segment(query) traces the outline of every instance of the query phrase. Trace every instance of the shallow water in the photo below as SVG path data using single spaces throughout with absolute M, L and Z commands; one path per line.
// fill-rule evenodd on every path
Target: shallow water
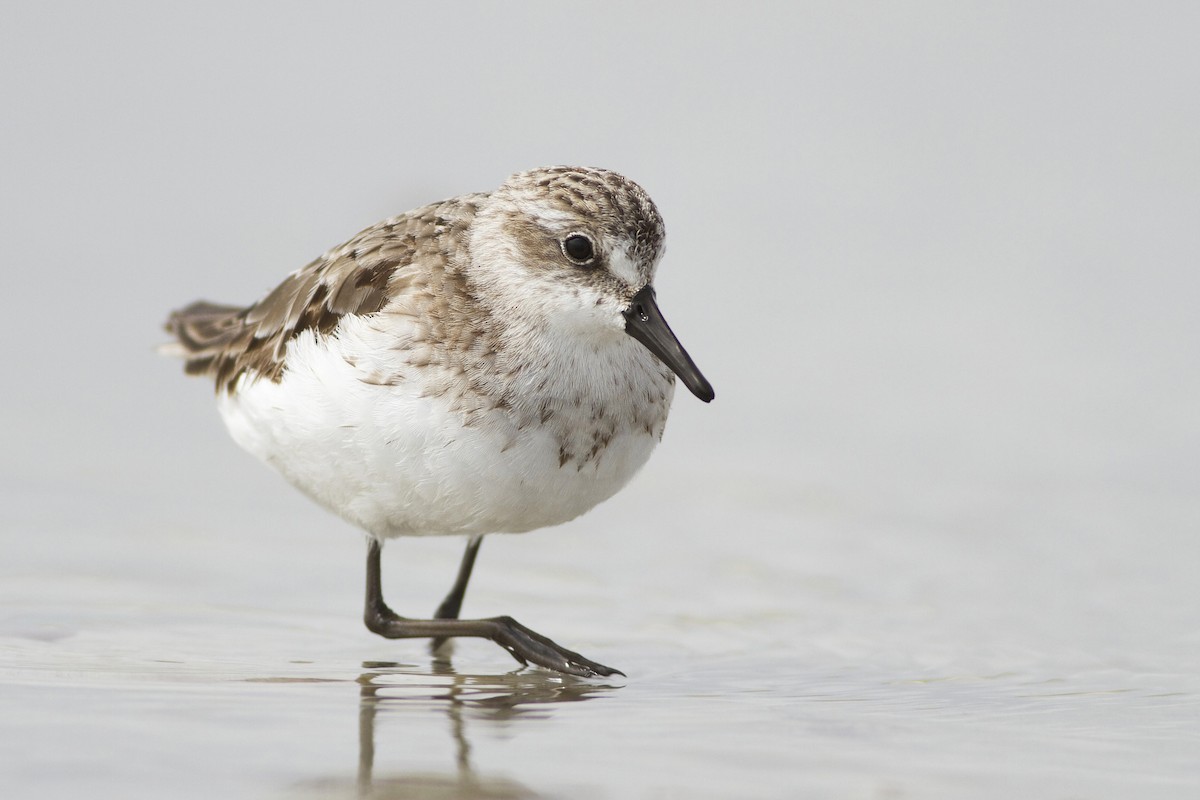
M 385 642 L 362 630 L 357 615 L 361 542 L 296 502 L 281 505 L 283 527 L 216 526 L 217 509 L 199 512 L 195 532 L 177 526 L 118 553 L 96 541 L 44 538 L 8 564 L 0 595 L 0 695 L 4 796 L 329 797 L 1048 797 L 1185 797 L 1200 788 L 1200 684 L 1194 616 L 1198 594 L 1190 575 L 1197 545 L 1183 526 L 1166 540 L 1160 517 L 1157 544 L 1178 556 L 1173 563 L 1125 535 L 1125 528 L 1070 534 L 1095 507 L 1044 509 L 1037 515 L 1059 535 L 956 508 L 944 520 L 925 507 L 920 523 L 842 508 L 833 498 L 796 500 L 765 476 L 742 489 L 663 480 L 669 470 L 636 484 L 624 497 L 563 530 L 486 540 L 465 614 L 509 613 L 575 649 L 629 673 L 626 679 L 582 680 L 519 668 L 502 650 L 486 642 L 460 642 L 449 664 L 432 660 L 422 642 Z M 454 573 L 458 541 L 395 542 L 385 551 L 384 576 L 393 605 L 411 613 L 433 606 Z M 698 548 L 680 547 L 679 532 L 703 519 L 715 529 L 754 525 L 754 548 L 747 550 L 733 537 Z M 279 501 L 289 498 L 286 487 L 263 484 Z

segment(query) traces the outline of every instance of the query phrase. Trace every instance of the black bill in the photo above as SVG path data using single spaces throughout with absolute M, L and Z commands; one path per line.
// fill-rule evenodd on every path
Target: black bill
M 657 305 L 653 286 L 647 285 L 634 296 L 629 306 L 624 312 L 626 332 L 642 344 L 678 376 L 693 394 L 704 402 L 710 402 L 714 397 L 714 391 L 680 343 L 667 323 Z

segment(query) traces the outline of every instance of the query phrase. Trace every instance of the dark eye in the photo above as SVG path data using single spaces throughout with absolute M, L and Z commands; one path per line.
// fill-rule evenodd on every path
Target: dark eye
M 585 263 L 591 260 L 594 256 L 594 250 L 592 242 L 587 236 L 580 234 L 572 234 L 563 241 L 562 246 L 564 253 L 572 260 L 579 263 Z

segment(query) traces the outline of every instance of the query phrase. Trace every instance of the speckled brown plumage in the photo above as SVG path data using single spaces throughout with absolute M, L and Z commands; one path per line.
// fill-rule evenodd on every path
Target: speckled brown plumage
M 437 305 L 437 298 L 454 298 L 456 294 L 438 283 L 455 283 L 451 260 L 461 255 L 464 234 L 476 207 L 468 196 L 434 204 L 374 225 L 290 275 L 264 298 L 247 307 L 224 306 L 201 300 L 171 314 L 165 326 L 183 348 L 187 373 L 214 376 L 217 391 L 230 391 L 244 373 L 278 382 L 285 368 L 286 344 L 300 333 L 330 334 L 346 314 L 364 315 L 377 313 L 389 302 L 409 294 L 425 293 L 428 304 Z M 463 334 L 441 327 L 430 335 L 451 335 L 446 345 L 452 348 Z M 419 262 L 422 270 L 404 270 Z

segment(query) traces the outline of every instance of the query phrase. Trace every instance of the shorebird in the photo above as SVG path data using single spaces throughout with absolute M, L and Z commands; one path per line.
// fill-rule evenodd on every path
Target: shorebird
M 460 607 L 484 534 L 526 531 L 567 522 L 618 492 L 643 465 L 662 436 L 677 377 L 702 401 L 712 401 L 713 390 L 662 317 L 652 281 L 663 252 L 664 226 L 658 210 L 642 187 L 612 171 L 579 167 L 548 167 L 516 174 L 494 191 L 445 200 L 381 221 L 292 274 L 261 300 L 245 307 L 196 302 L 171 314 L 166 326 L 176 339 L 164 349 L 185 359 L 186 372 L 214 379 L 220 413 L 234 441 L 273 467 L 313 500 L 366 532 L 368 539 L 365 623 L 371 631 L 387 638 L 432 638 L 435 648 L 450 637 L 491 638 L 520 661 L 583 677 L 621 673 L 573 652 L 505 616 L 459 620 Z M 469 537 L 456 581 L 431 620 L 400 617 L 385 604 L 379 579 L 382 543 L 394 537 L 450 534 Z

